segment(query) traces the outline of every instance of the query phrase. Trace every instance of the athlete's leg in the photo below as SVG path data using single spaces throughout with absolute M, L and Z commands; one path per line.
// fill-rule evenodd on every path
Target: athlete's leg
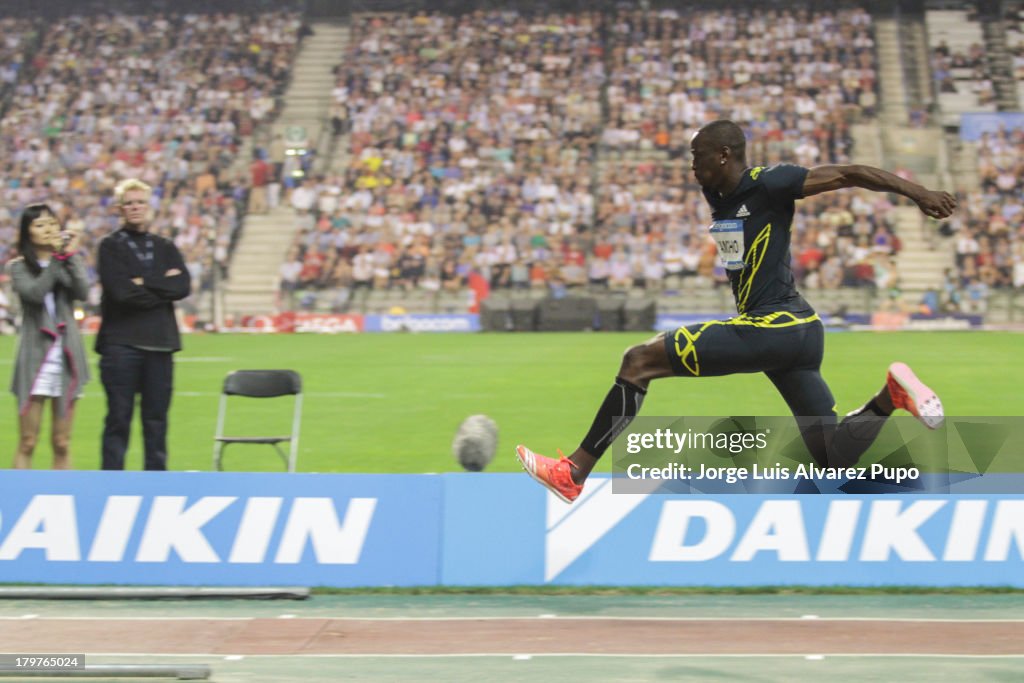
M 836 466 L 839 459 L 833 451 L 837 431 L 835 399 L 820 372 L 824 351 L 824 329 L 819 321 L 799 328 L 799 337 L 791 340 L 799 353 L 783 367 L 765 373 L 781 394 L 797 421 L 801 436 L 814 461 L 823 467 Z M 870 436 L 869 446 L 875 436 Z M 846 443 L 840 439 L 841 446 Z
M 586 436 L 571 457 L 557 460 L 539 455 L 522 445 L 516 446 L 517 457 L 527 473 L 567 503 L 580 495 L 581 485 L 610 444 L 632 421 L 639 411 L 651 380 L 672 376 L 693 377 L 764 371 L 791 364 L 799 349 L 792 341 L 800 333 L 793 331 L 762 330 L 748 318 L 725 321 L 716 320 L 679 328 L 671 334 L 660 334 L 646 342 L 628 349 L 624 355 L 615 382 L 602 403 Z M 766 343 L 756 343 L 763 337 L 767 339 Z
M 877 438 L 892 412 L 892 401 L 884 387 L 881 392 L 859 408 L 847 414 L 836 428 L 829 451 L 829 463 L 835 467 L 847 467 L 855 465 Z
M 875 441 L 895 407 L 905 407 L 916 414 L 928 425 L 936 406 L 941 419 L 941 404 L 933 392 L 921 383 L 904 364 L 894 364 L 890 369 L 886 384 L 879 392 L 860 408 L 847 414 L 837 426 L 834 399 L 820 372 L 824 343 L 824 332 L 820 324 L 805 327 L 799 358 L 792 368 L 765 373 L 778 389 L 798 421 L 803 439 L 815 461 L 823 466 L 846 467 L 854 465 Z M 917 402 L 905 400 L 911 393 L 920 397 Z
M 738 373 L 762 371 L 776 364 L 789 362 L 789 356 L 795 357 L 798 349 L 790 341 L 800 333 L 797 329 L 766 330 L 743 322 L 714 320 L 679 328 L 672 333 L 661 333 L 644 343 L 629 348 L 624 355 L 615 383 L 609 391 L 580 447 L 571 456 L 573 482 L 582 483 L 608 447 L 638 413 L 651 380 L 675 376 L 684 377 L 719 376 Z
M 824 467 L 829 465 L 828 450 L 832 440 L 836 424 L 836 415 L 832 393 L 817 368 L 780 371 L 773 371 L 765 373 L 776 387 L 797 420 L 802 438 L 815 462 Z
M 646 342 L 628 348 L 623 355 L 618 373 L 613 384 L 599 408 L 590 428 L 580 445 L 569 458 L 573 465 L 572 476 L 575 483 L 582 483 L 590 473 L 598 460 L 616 438 L 632 421 L 639 411 L 651 380 L 672 376 L 674 372 L 665 351 L 665 334 L 661 333 Z
M 587 478 L 597 461 L 616 437 L 628 426 L 639 411 L 649 383 L 653 379 L 670 376 L 674 373 L 666 352 L 666 335 L 660 334 L 649 341 L 629 348 L 624 354 L 614 383 L 600 406 L 591 426 L 579 448 L 569 457 L 551 458 L 538 454 L 521 444 L 516 446 L 516 456 L 526 472 L 562 500 L 570 503 L 580 495 L 583 481 Z
M 830 450 L 830 459 L 836 466 L 843 467 L 854 465 L 877 438 L 887 419 L 898 408 L 906 410 L 916 416 L 928 429 L 936 429 L 943 421 L 943 410 L 941 402 L 933 391 L 921 382 L 905 364 L 895 363 L 889 367 L 886 383 L 873 398 L 856 410 L 848 414 L 837 427 Z
M 855 465 L 877 438 L 888 418 L 896 408 L 906 409 L 914 414 L 929 428 L 935 429 L 942 422 L 942 407 L 938 397 L 902 364 L 894 364 L 890 369 L 885 386 L 865 404 L 848 414 L 837 424 L 832 396 L 818 369 L 805 369 L 766 373 L 780 391 L 800 425 L 802 436 L 813 458 L 822 466 L 847 467 Z M 906 387 L 916 390 L 912 396 Z M 824 416 L 819 420 L 814 416 Z
M 798 422 L 803 440 L 815 461 L 823 467 L 847 467 L 855 465 L 876 439 L 891 411 L 885 412 L 873 399 L 860 408 L 846 415 L 837 426 L 833 398 L 823 378 L 817 370 L 795 370 L 782 373 L 767 373 L 786 401 Z
M 660 333 L 646 342 L 629 348 L 624 354 L 615 381 L 598 410 L 590 429 L 579 446 L 570 457 L 572 481 L 578 484 L 585 480 L 597 462 L 614 440 L 632 421 L 639 411 L 651 380 L 675 376 L 684 377 L 719 376 L 736 373 L 761 371 L 777 362 L 780 354 L 795 354 L 790 343 L 791 333 L 773 330 L 765 331 L 752 325 L 731 321 L 713 320 L 679 328 L 671 333 Z M 771 335 L 777 342 L 761 344 L 755 342 L 766 335 Z

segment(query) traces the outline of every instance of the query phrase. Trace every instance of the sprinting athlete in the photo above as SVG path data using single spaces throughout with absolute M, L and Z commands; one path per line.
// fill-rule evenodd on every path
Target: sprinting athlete
M 573 501 L 599 458 L 639 412 L 651 380 L 668 377 L 706 377 L 762 371 L 773 382 L 795 416 L 822 418 L 801 424 L 801 436 L 816 461 L 823 466 L 842 467 L 855 463 L 878 435 L 887 417 L 897 408 L 909 411 L 932 430 L 942 424 L 943 410 L 940 399 L 903 362 L 890 364 L 884 386 L 871 400 L 837 424 L 834 398 L 820 372 L 824 346 L 824 329 L 820 318 L 796 290 L 790 263 L 790 232 L 796 199 L 848 187 L 900 194 L 914 201 L 925 215 L 938 220 L 950 216 L 957 202 L 949 193 L 930 190 L 875 167 L 852 165 L 747 167 L 744 136 L 738 124 L 720 119 L 701 128 L 691 141 L 692 170 L 711 208 L 713 220 L 711 232 L 728 275 L 739 315 L 727 320 L 715 320 L 682 327 L 671 333 L 663 333 L 626 351 L 614 383 L 597 412 L 591 428 L 571 456 L 556 459 L 540 455 L 519 444 L 515 456 L 528 473 L 567 503 Z

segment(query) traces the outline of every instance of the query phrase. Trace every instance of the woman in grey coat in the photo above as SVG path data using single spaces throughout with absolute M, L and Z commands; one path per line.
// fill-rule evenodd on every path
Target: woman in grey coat
M 20 299 L 22 315 L 19 341 L 11 387 L 17 399 L 19 418 L 19 440 L 13 463 L 14 468 L 29 468 L 38 438 L 43 411 L 47 402 L 52 404 L 52 441 L 54 469 L 68 469 L 70 465 L 69 447 L 75 402 L 89 378 L 83 343 L 74 316 L 73 301 L 87 299 L 88 283 L 83 259 L 75 253 L 79 235 L 64 232 L 54 212 L 46 204 L 32 204 L 25 208 L 20 220 L 18 250 L 21 256 L 7 264 L 13 289 Z

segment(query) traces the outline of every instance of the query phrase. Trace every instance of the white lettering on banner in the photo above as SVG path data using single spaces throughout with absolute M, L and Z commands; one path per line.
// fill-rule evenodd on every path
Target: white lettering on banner
M 697 562 L 715 559 L 730 547 L 736 537 L 736 522 L 732 511 L 722 503 L 704 500 L 671 500 L 663 503 L 648 559 L 653 562 Z M 904 508 L 901 500 L 872 501 L 858 561 L 889 562 L 892 555 L 905 562 L 934 562 L 935 555 L 918 533 L 918 529 L 947 504 L 942 500 L 917 500 Z M 807 530 L 800 501 L 768 501 L 761 504 L 729 559 L 738 562 L 750 562 L 759 551 L 776 551 L 778 561 L 799 562 L 810 561 Z M 983 500 L 960 500 L 953 507 L 944 544 L 943 561 L 977 561 L 988 503 Z M 821 562 L 845 562 L 850 560 L 863 500 L 835 500 L 830 503 L 814 560 Z M 1024 559 L 1024 500 L 1010 500 L 997 502 L 983 560 L 993 562 L 1007 561 L 1014 546 L 1020 559 Z M 685 542 L 691 519 L 703 519 L 705 529 L 703 537 L 689 544 Z M 588 548 L 576 550 L 577 558 Z
M 375 509 L 377 498 L 354 498 L 349 501 L 344 520 L 340 522 L 333 498 L 294 498 L 274 562 L 292 564 L 300 561 L 307 542 L 311 541 L 317 562 L 323 564 L 354 564 L 358 562 Z M 185 496 L 154 496 L 134 560 L 138 562 L 166 562 L 173 550 L 183 563 L 217 563 L 223 561 L 204 533 L 202 528 L 232 504 L 237 497 L 204 496 L 187 508 Z M 0 560 L 15 560 L 27 549 L 43 549 L 49 561 L 81 561 L 79 534 L 74 495 L 35 495 L 27 504 L 5 538 L 0 533 Z M 229 551 L 225 551 L 226 540 L 218 541 L 218 547 L 228 558 L 229 563 L 248 564 L 265 563 L 284 499 L 279 497 L 252 497 L 247 500 Z M 123 562 L 144 497 L 112 495 L 107 498 L 91 543 L 88 558 L 89 562 Z
M 779 562 L 809 561 L 810 556 L 801 506 L 798 500 L 770 500 L 763 503 L 731 557 L 732 561 L 749 561 L 760 551 L 777 551 Z
M 172 547 L 183 562 L 219 562 L 220 558 L 209 544 L 201 528 L 234 501 L 237 497 L 223 496 L 210 496 L 201 498 L 189 508 L 185 508 L 186 496 L 155 496 L 136 557 L 137 562 L 166 562 Z
M 680 500 L 666 502 L 663 506 L 648 559 L 653 562 L 697 562 L 713 559 L 725 551 L 731 543 L 735 534 L 735 519 L 728 507 L 721 503 L 707 500 Z M 690 545 L 685 544 L 690 518 L 703 518 L 706 526 L 704 536 L 697 543 Z
M 1011 538 L 1015 541 L 1019 557 L 1024 560 L 1024 501 L 1018 500 L 997 502 L 987 547 L 983 558 L 987 561 L 1006 561 L 1009 556 Z
M 303 314 L 295 317 L 295 332 L 300 333 L 357 333 L 361 331 L 357 319 L 348 315 L 329 315 Z
M 264 561 L 283 500 L 278 497 L 252 497 L 247 502 L 238 531 L 228 561 L 232 563 L 260 563 Z
M 24 549 L 44 549 L 46 559 L 52 561 L 80 561 L 80 553 L 74 497 L 70 495 L 35 495 L 10 531 L 0 548 L 0 560 L 15 560 Z
M 354 498 L 349 501 L 343 524 L 339 524 L 333 499 L 327 498 L 297 498 L 294 502 L 275 559 L 276 563 L 292 564 L 300 562 L 307 539 L 311 541 L 317 561 L 321 564 L 354 564 L 358 562 L 375 508 L 377 498 Z
M 552 494 L 547 494 L 547 511 L 545 549 L 545 581 L 551 581 L 590 548 L 647 498 L 649 494 L 625 495 L 613 495 L 611 479 L 595 480 L 587 485 L 572 507 L 567 506 Z
M 945 501 L 933 500 L 917 501 L 901 510 L 903 503 L 899 500 L 891 501 L 876 501 L 872 504 L 860 556 L 860 561 L 887 561 L 892 550 L 902 561 L 935 561 L 935 556 L 917 533 L 916 529 L 945 505 Z
M 849 560 L 862 502 L 858 500 L 838 500 L 830 503 L 820 543 L 816 557 L 817 561 L 829 561 L 844 562 Z
M 121 496 L 113 495 L 107 499 L 88 557 L 88 561 L 99 561 L 118 562 L 122 561 L 142 500 L 142 496 Z
M 963 500 L 956 502 L 952 521 L 943 556 L 943 561 L 971 561 L 975 559 L 985 517 L 987 502 L 982 500 Z

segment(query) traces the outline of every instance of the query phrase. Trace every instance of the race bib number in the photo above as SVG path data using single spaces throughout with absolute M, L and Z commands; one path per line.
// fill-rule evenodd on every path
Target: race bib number
M 721 220 L 713 223 L 709 230 L 717 246 L 719 257 L 724 267 L 728 270 L 741 270 L 745 267 L 743 259 L 745 250 L 743 224 L 743 220 Z

